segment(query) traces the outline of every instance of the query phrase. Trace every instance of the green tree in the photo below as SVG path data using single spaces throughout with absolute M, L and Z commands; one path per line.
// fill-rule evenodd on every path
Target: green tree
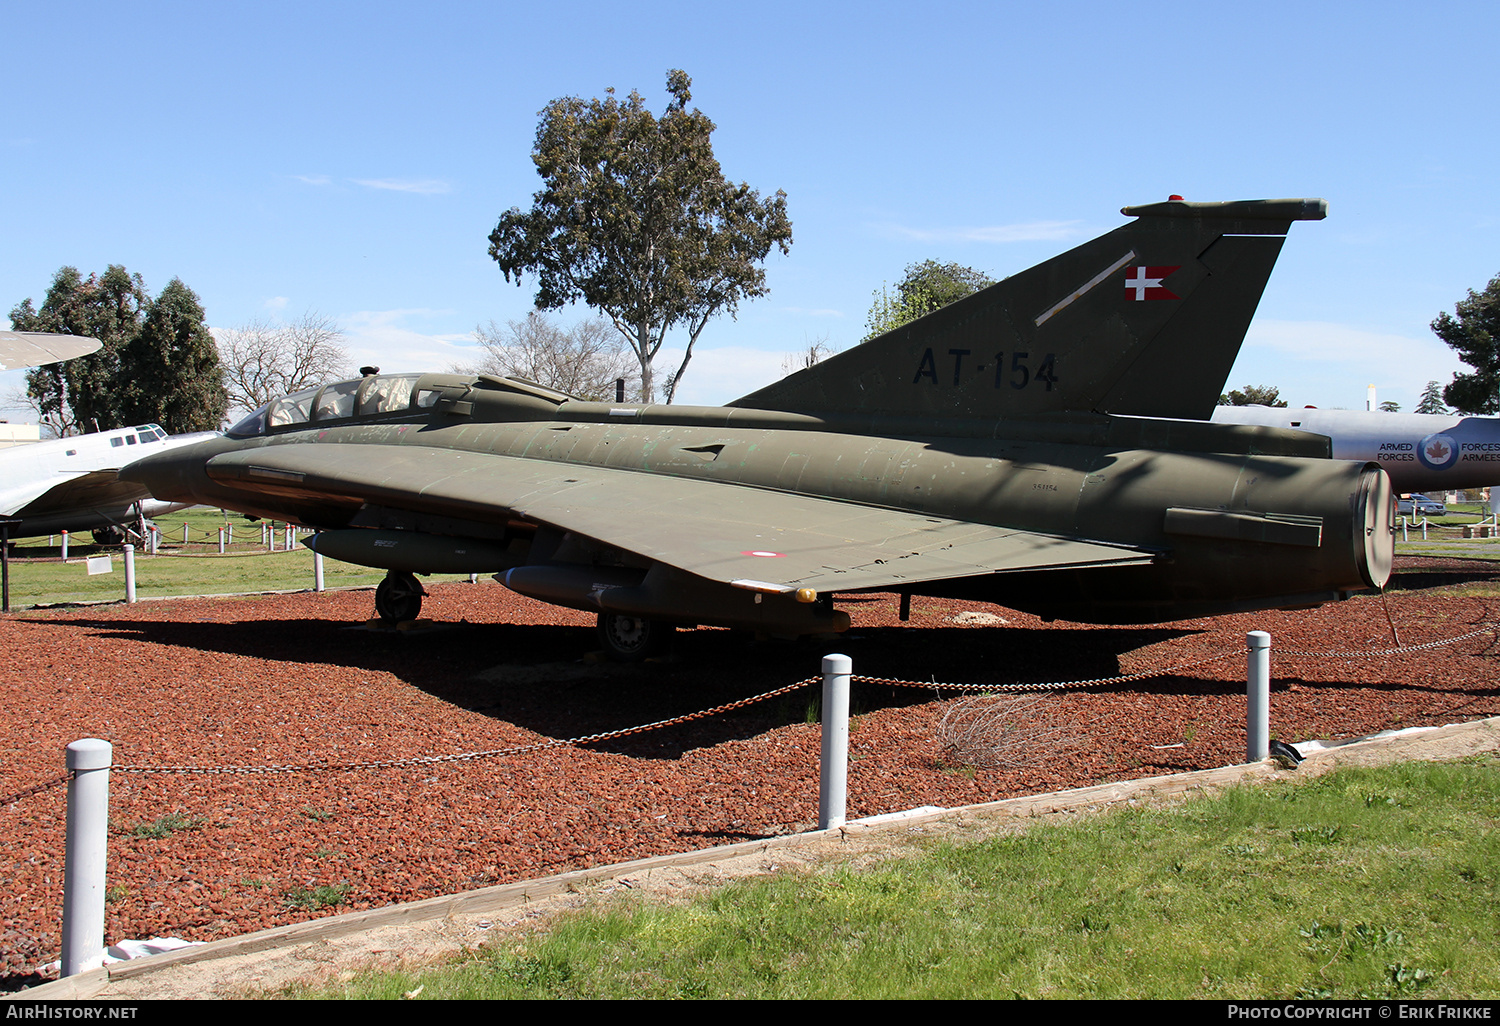
M 171 432 L 191 430 L 200 425 L 217 429 L 225 407 L 216 347 L 203 322 L 203 312 L 192 292 L 175 279 L 153 303 L 139 274 L 132 275 L 121 265 L 111 265 L 104 274 L 83 278 L 75 267 L 59 269 L 39 310 L 29 298 L 10 311 L 12 329 L 88 335 L 101 339 L 101 349 L 89 356 L 31 371 L 27 377 L 29 399 L 43 423 L 59 435 L 111 429 L 155 419 Z
M 1243 389 L 1231 391 L 1221 395 L 1217 405 L 1243 406 L 1256 405 L 1278 408 L 1287 408 L 1287 402 L 1279 399 L 1279 388 L 1273 386 L 1257 385 L 1246 385 Z
M 1395 413 L 1400 411 L 1400 406 L 1398 402 L 1386 400 L 1379 403 L 1378 410 L 1381 412 Z
M 195 293 L 175 277 L 152 303 L 139 333 L 124 349 L 120 365 L 130 378 L 123 388 L 122 414 L 126 423 L 156 422 L 171 434 L 219 429 L 229 403 L 216 344 L 204 320 L 204 312 Z
M 103 275 L 92 274 L 85 280 L 75 267 L 62 267 L 56 274 L 40 309 L 34 308 L 29 297 L 9 312 L 12 329 L 92 336 L 101 339 L 102 347 L 92 355 L 30 371 L 27 376 L 27 396 L 38 412 L 40 422 L 61 436 L 87 430 L 107 430 L 124 425 L 116 382 L 120 380 L 122 351 L 139 332 L 150 299 L 140 274 L 130 275 L 122 265 L 110 265 Z
M 606 316 L 629 343 L 641 368 L 641 399 L 650 400 L 654 389 L 653 363 L 668 331 L 679 326 L 688 334 L 684 359 L 664 385 L 665 400 L 670 403 L 707 320 L 724 311 L 734 316 L 739 301 L 767 294 L 762 263 L 773 245 L 787 254 L 792 238 L 784 191 L 764 200 L 746 184 L 732 185 L 724 176 L 710 146 L 714 123 L 696 108 L 689 110 L 691 80 L 685 72 L 673 69 L 666 80 L 671 102 L 658 120 L 634 90 L 623 103 L 609 89 L 605 99 L 559 98 L 541 112 L 532 158 L 544 183 L 528 213 L 514 207 L 503 215 L 489 238 L 489 252 L 509 281 L 529 272 L 537 277 L 536 308 L 555 309 L 580 299 Z
M 875 292 L 872 306 L 867 316 L 867 341 L 996 283 L 981 271 L 955 263 L 941 264 L 935 260 L 929 259 L 920 263 L 909 264 L 893 295 L 885 285 Z
M 1483 293 L 1468 292 L 1467 298 L 1457 303 L 1453 316 L 1443 311 L 1431 324 L 1431 329 L 1475 371 L 1471 374 L 1455 374 L 1453 381 L 1443 389 L 1443 399 L 1446 404 L 1464 413 L 1489 414 L 1500 412 L 1500 274 L 1491 280 Z
M 1437 380 L 1431 380 L 1427 384 L 1416 408 L 1416 412 L 1420 414 L 1439 415 L 1447 415 L 1451 412 L 1443 402 L 1443 388 Z

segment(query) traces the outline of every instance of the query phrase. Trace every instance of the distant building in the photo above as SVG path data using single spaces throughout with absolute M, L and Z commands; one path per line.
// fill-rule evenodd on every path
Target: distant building
M 14 424 L 4 421 L 0 421 L 0 448 L 4 448 L 29 443 L 40 441 L 40 429 L 38 424 Z

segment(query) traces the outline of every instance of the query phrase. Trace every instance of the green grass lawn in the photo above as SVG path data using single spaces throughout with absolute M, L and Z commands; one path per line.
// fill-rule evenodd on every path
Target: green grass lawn
M 1461 763 L 1347 770 L 1305 782 L 1250 786 L 1167 808 L 1137 808 L 965 846 L 946 846 L 874 869 L 791 874 L 733 884 L 683 904 L 617 897 L 492 950 L 420 972 L 367 974 L 328 992 L 289 991 L 295 997 L 394 998 L 422 986 L 420 998 L 1363 998 L 1493 998 L 1500 994 L 1500 761 L 1490 755 Z
M 155 521 L 162 532 L 161 554 L 151 557 L 138 550 L 135 555 L 137 596 L 141 598 L 305 589 L 314 587 L 313 554 L 299 543 L 286 553 L 284 528 L 278 532 L 274 554 L 261 542 L 261 526 L 235 513 L 225 517 L 220 511 L 194 508 Z M 12 610 L 39 604 L 123 600 L 125 591 L 123 561 L 119 546 L 95 546 L 90 535 L 83 533 L 70 540 L 68 563 L 61 561 L 60 538 L 35 538 L 18 541 L 10 569 L 10 597 Z M 324 575 L 327 588 L 378 584 L 385 572 L 325 558 Z M 88 575 L 86 558 L 108 554 L 113 566 L 108 574 Z M 226 546 L 226 555 L 218 555 L 218 528 L 233 524 L 233 543 Z M 465 579 L 454 575 L 434 575 L 430 580 Z M 182 544 L 184 522 L 188 525 L 188 544 Z

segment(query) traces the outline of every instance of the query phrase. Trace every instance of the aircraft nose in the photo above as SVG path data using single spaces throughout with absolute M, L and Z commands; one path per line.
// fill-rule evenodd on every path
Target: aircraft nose
M 119 478 L 142 485 L 157 499 L 173 501 L 196 501 L 195 486 L 208 480 L 204 469 L 207 457 L 199 445 L 192 445 L 151 455 L 128 464 L 119 471 Z

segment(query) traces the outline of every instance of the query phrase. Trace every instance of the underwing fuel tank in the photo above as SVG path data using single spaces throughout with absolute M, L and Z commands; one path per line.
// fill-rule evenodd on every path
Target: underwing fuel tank
M 543 564 L 517 567 L 495 577 L 513 591 L 539 600 L 585 611 L 637 616 L 682 624 L 709 622 L 722 626 L 791 635 L 844 632 L 850 627 L 849 614 L 814 601 L 812 592 L 785 593 L 758 582 L 743 581 L 726 588 L 658 564 L 647 571 L 623 567 L 593 567 L 563 564 Z
M 302 544 L 319 554 L 358 565 L 412 573 L 491 573 L 514 567 L 518 561 L 505 546 L 482 540 L 440 536 L 421 532 L 371 529 L 324 530 L 302 540 Z

